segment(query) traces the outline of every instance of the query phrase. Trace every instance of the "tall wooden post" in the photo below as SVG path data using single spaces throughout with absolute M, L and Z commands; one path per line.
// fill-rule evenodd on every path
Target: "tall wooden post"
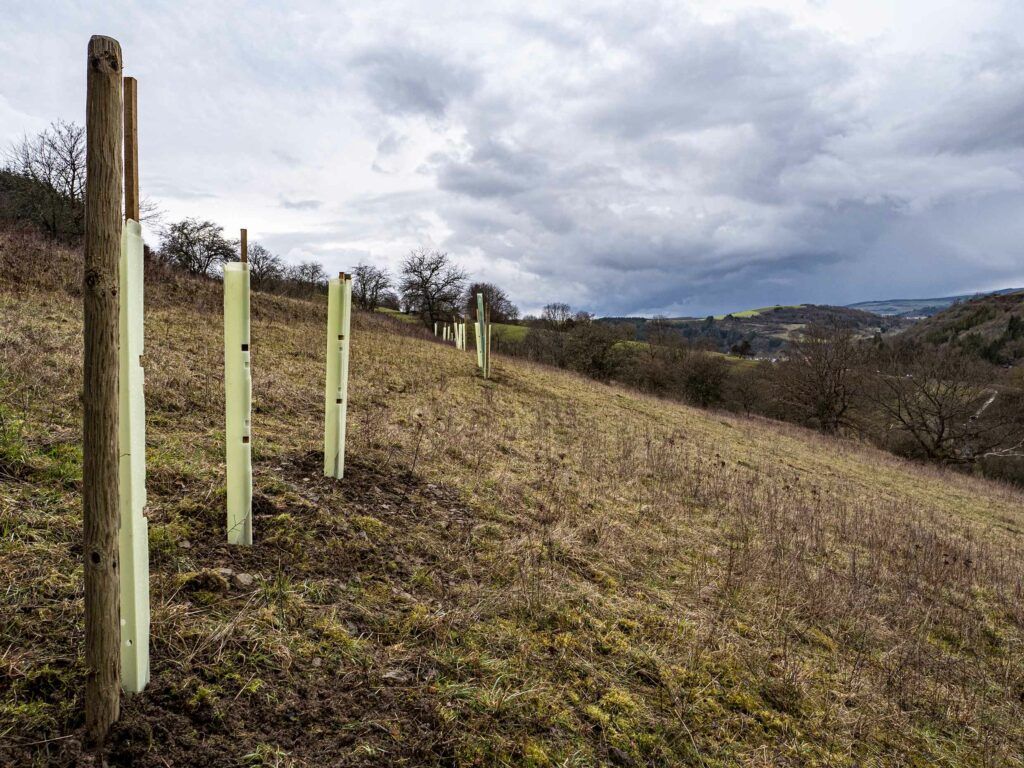
M 129 693 L 141 692 L 149 680 L 149 629 L 150 625 L 148 525 L 145 515 L 146 493 L 144 373 L 141 362 L 144 344 L 143 259 L 143 244 L 139 219 L 137 124 L 136 119 L 136 80 L 127 76 L 124 80 L 124 164 L 125 220 L 122 234 L 120 259 L 119 384 L 119 490 L 120 512 L 119 548 L 120 564 L 120 643 L 122 688 Z
M 342 479 L 344 475 L 347 422 L 348 384 L 352 291 L 352 277 L 342 272 L 337 280 L 330 280 L 328 288 L 327 364 L 325 392 L 325 421 L 324 472 L 326 476 Z
M 89 741 L 101 745 L 119 713 L 120 686 L 119 631 L 119 568 L 118 545 L 119 507 L 118 472 L 118 430 L 119 258 L 122 223 L 122 57 L 119 42 L 106 36 L 93 36 L 88 44 L 86 125 L 87 137 L 86 160 L 87 165 L 84 275 L 83 498 L 86 684 L 85 689 L 86 730 Z
M 250 299 L 249 266 L 247 259 L 247 231 L 242 228 L 240 261 L 224 264 L 225 367 L 227 539 L 230 544 L 252 545 L 251 402 L 250 333 Z
M 132 77 L 125 77 L 123 82 L 124 92 L 124 145 L 125 219 L 129 220 L 140 221 L 140 205 L 138 163 L 137 95 L 137 81 Z

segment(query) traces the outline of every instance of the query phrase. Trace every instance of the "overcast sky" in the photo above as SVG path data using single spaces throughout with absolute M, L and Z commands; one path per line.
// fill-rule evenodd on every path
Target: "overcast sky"
M 848 303 L 866 299 L 932 296 L 1024 284 L 1024 3 L 1016 0 L 739 0 L 675 3 L 511 3 L 279 2 L 0 2 L 0 141 L 5 144 L 58 118 L 84 122 L 86 46 L 91 33 L 112 35 L 122 43 L 126 73 L 139 79 L 141 188 L 174 218 L 193 216 L 215 219 L 233 235 L 239 227 L 292 262 L 315 257 L 331 272 L 363 262 L 394 268 L 411 248 L 423 246 L 448 251 L 475 278 L 497 282 L 528 312 L 555 300 L 602 314 L 701 315 L 780 303 Z

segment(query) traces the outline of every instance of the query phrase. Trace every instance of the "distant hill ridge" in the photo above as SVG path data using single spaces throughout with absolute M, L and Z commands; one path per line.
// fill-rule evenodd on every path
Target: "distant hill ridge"
M 985 296 L 995 296 L 1015 293 L 1024 290 L 1020 288 L 1008 288 L 995 291 L 956 295 L 952 296 L 917 299 L 897 299 L 866 301 L 845 305 L 850 308 L 858 309 L 886 316 L 917 317 L 930 317 L 957 303 Z
M 785 345 L 794 333 L 811 324 L 833 324 L 852 329 L 862 335 L 895 332 L 905 327 L 908 321 L 899 317 L 885 317 L 855 308 L 824 305 L 804 304 L 800 305 L 768 307 L 706 318 L 669 318 L 662 321 L 690 342 L 706 344 L 721 352 L 729 352 L 742 347 L 747 355 L 766 356 L 774 354 Z M 604 317 L 599 321 L 610 323 L 631 323 L 634 327 L 636 341 L 646 341 L 651 321 L 647 318 L 627 317 Z
M 995 364 L 1014 365 L 1024 360 L 1024 289 L 1015 289 L 980 295 L 951 305 L 938 313 L 914 323 L 905 333 L 907 338 L 938 346 L 951 345 L 970 351 Z

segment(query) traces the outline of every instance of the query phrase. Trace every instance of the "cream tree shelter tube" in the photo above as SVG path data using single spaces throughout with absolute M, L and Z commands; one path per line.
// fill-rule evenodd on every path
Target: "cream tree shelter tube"
M 149 680 L 149 631 L 150 625 L 148 523 L 145 516 L 146 492 L 144 374 L 140 359 L 143 352 L 143 244 L 139 222 L 129 219 L 124 223 L 120 261 L 119 438 L 119 489 L 120 511 L 119 547 L 120 568 L 121 684 L 126 693 L 141 692 Z
M 249 306 L 249 265 L 244 261 L 225 264 L 224 273 L 226 451 L 227 537 L 230 544 L 252 545 L 251 400 L 250 337 Z
M 120 636 L 121 686 L 126 693 L 140 693 L 149 681 L 149 632 L 150 624 L 148 522 L 145 516 L 146 494 L 144 373 L 141 360 L 144 349 L 144 305 L 143 244 L 139 219 L 137 112 L 137 81 L 130 76 L 123 79 L 125 221 L 122 227 L 119 267 L 119 310 L 118 401 L 119 484 Z
M 325 402 L 324 475 L 342 480 L 344 474 L 349 356 L 352 284 L 351 277 L 341 273 L 337 279 L 330 280 L 328 286 L 328 313 Z
M 473 324 L 475 335 L 475 345 L 478 368 L 483 369 L 483 348 L 481 339 L 480 324 L 479 320 Z
M 491 339 L 490 326 L 485 309 L 484 297 L 482 293 L 477 293 L 477 315 L 476 332 L 478 365 L 484 378 L 489 378 L 489 356 Z

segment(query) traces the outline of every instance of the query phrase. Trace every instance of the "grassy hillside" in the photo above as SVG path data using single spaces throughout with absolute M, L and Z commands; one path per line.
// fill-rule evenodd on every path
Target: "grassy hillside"
M 146 369 L 153 610 L 153 681 L 145 693 L 127 700 L 107 758 L 113 766 L 650 765 L 736 766 L 1024 765 L 1024 609 L 1021 602 L 1023 498 L 1004 486 L 907 464 L 888 455 L 772 423 L 702 412 L 500 357 L 488 383 L 476 376 L 472 357 L 380 315 L 354 317 L 348 470 L 341 483 L 321 477 L 323 306 L 257 294 L 253 301 L 255 547 L 225 545 L 220 288 L 179 278 L 148 286 Z M 77 255 L 0 235 L 0 577 L 0 765 L 92 765 L 79 754 L 83 675 L 79 420 L 81 320 Z
M 776 306 L 758 308 L 739 311 L 715 316 L 715 320 L 721 320 L 727 317 L 743 318 L 754 317 L 778 309 L 786 308 L 787 309 L 799 309 L 802 305 L 774 305 Z
M 931 317 L 917 323 L 906 332 L 906 337 L 937 345 L 952 344 L 974 351 L 994 363 L 1015 363 L 1024 358 L 1024 291 L 986 295 L 956 304 Z

